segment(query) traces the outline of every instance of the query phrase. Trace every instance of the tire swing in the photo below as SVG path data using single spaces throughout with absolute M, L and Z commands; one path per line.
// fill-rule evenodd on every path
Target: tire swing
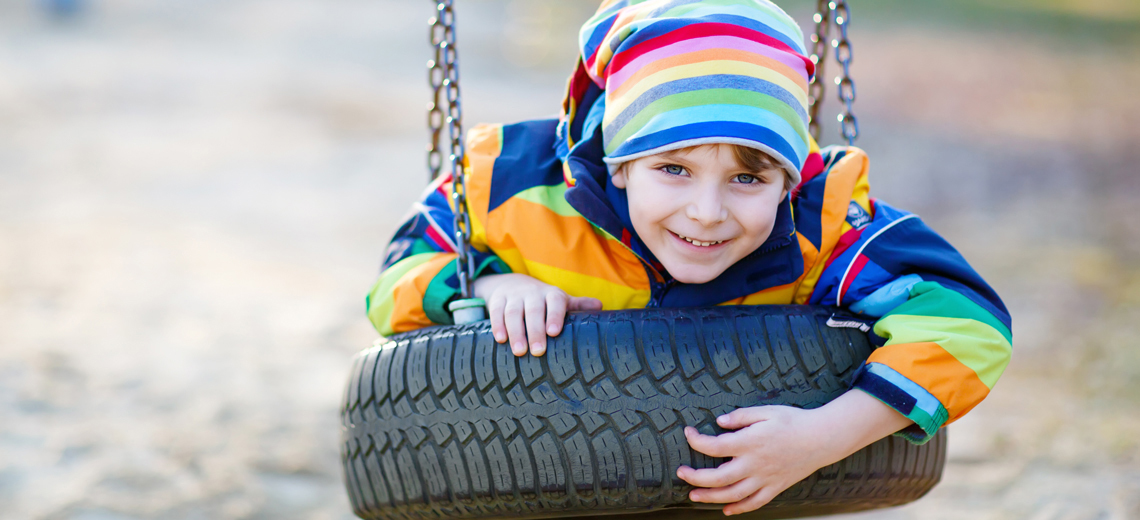
M 828 326 L 845 317 L 834 308 L 799 305 L 627 310 L 568 314 L 562 335 L 550 339 L 545 357 L 514 357 L 508 346 L 495 343 L 481 306 L 469 299 L 451 304 L 458 325 L 430 327 L 381 340 L 355 358 L 342 407 L 342 460 L 347 490 L 356 515 L 369 519 L 607 517 L 701 519 L 722 518 L 721 505 L 691 503 L 686 496 L 692 487 L 675 476 L 677 466 L 714 467 L 724 461 L 691 450 L 682 432 L 686 424 L 708 434 L 722 433 L 714 418 L 735 408 L 771 404 L 816 408 L 843 394 L 873 349 L 861 329 Z M 845 513 L 901 505 L 923 496 L 939 481 L 945 461 L 946 435 L 942 430 L 926 445 L 916 446 L 891 435 L 840 461 L 821 469 L 744 518 L 759 520 Z M 463 151 L 452 0 L 439 0 L 431 24 L 431 41 L 436 53 L 428 74 L 436 96 L 428 118 L 433 133 L 428 162 L 433 179 L 444 166 L 438 144 L 444 123 L 448 125 L 453 190 L 458 208 L 465 209 L 462 169 Z M 848 12 L 845 0 L 819 0 L 812 59 L 822 68 L 832 25 L 839 31 L 832 43 L 844 73 L 835 81 L 847 111 L 839 116 L 842 136 L 851 144 L 859 133 L 851 108 L 855 95 L 849 75 Z M 456 222 L 462 296 L 470 299 L 472 271 L 466 250 L 466 211 L 459 211 Z M 818 139 L 817 115 L 824 84 L 812 82 L 811 132 Z M 440 106 L 442 93 L 448 106 L 446 119 Z

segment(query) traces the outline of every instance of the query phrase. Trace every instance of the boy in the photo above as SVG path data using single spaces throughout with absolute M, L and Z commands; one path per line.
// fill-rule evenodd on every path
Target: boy
M 475 296 L 486 299 L 494 336 L 519 355 L 543 355 L 547 335 L 559 335 L 567 310 L 771 304 L 835 305 L 878 319 L 870 336 L 882 343 L 855 378 L 853 388 L 828 405 L 811 410 L 777 406 L 742 408 L 718 418 L 719 425 L 734 432 L 709 437 L 687 427 L 686 436 L 695 451 L 732 460 L 711 469 L 678 468 L 678 476 L 697 487 L 689 496 L 694 501 L 726 504 L 726 515 L 752 511 L 818 469 L 894 432 L 919 444 L 982 401 L 1007 365 L 1011 349 L 1010 316 L 997 296 L 954 249 L 915 217 L 868 197 L 867 157 L 857 148 L 835 147 L 820 151 L 807 134 L 807 86 L 815 66 L 804 54 L 802 34 L 794 21 L 767 0 L 608 0 L 581 30 L 581 57 L 560 120 L 474 128 L 468 137 L 468 195 L 476 269 Z M 369 298 L 369 317 L 383 335 L 451 321 L 445 306 L 458 294 L 447 178 L 433 184 L 389 247 L 384 269 Z

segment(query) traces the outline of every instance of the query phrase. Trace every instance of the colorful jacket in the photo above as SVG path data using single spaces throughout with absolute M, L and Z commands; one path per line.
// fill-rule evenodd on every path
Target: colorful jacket
M 954 249 L 916 216 L 869 197 L 867 155 L 854 147 L 811 148 L 801 183 L 780 205 L 772 234 L 759 249 L 708 283 L 693 285 L 671 282 L 632 231 L 623 190 L 614 187 L 601 160 L 601 142 L 576 146 L 564 164 L 557 157 L 556 120 L 539 120 L 510 125 L 476 127 L 468 135 L 467 187 L 477 276 L 510 272 L 527 274 L 576 296 L 598 297 L 606 309 L 726 305 L 803 304 L 839 306 L 863 315 L 873 324 L 868 335 L 878 345 L 853 383 L 914 421 L 901 435 L 922 443 L 944 425 L 964 415 L 987 395 L 1008 364 L 1011 352 L 1010 315 L 996 294 Z M 388 335 L 452 321 L 445 307 L 458 294 L 449 179 L 441 178 L 430 186 L 388 246 L 381 275 L 367 299 L 368 316 L 381 334 Z

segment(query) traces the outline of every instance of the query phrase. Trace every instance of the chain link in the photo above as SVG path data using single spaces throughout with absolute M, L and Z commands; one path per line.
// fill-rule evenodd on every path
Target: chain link
M 842 75 L 836 78 L 839 99 L 844 105 L 845 110 L 839 115 L 838 120 L 841 126 L 841 134 L 849 145 L 853 145 L 859 134 L 858 120 L 853 112 L 853 105 L 856 98 L 856 89 L 850 73 L 850 68 L 853 56 L 848 35 L 848 28 L 850 24 L 850 15 L 846 0 L 838 0 L 832 3 L 835 23 L 839 30 L 839 38 L 831 42 L 836 52 L 836 59 L 842 67 Z
M 467 208 L 465 175 L 463 170 L 465 159 L 462 125 L 462 111 L 460 91 L 453 0 L 436 0 L 436 16 L 429 20 L 430 28 L 430 41 L 435 53 L 435 58 L 428 62 L 430 83 L 433 89 L 433 102 L 429 104 L 428 121 L 431 132 L 431 141 L 428 148 L 428 167 L 433 181 L 441 173 L 443 165 L 442 151 L 440 144 L 443 126 L 447 126 L 450 152 L 447 159 L 451 169 L 452 196 L 454 204 L 454 239 L 456 247 L 460 297 L 464 299 L 471 298 L 473 293 L 474 263 L 470 251 L 470 222 Z M 446 101 L 446 113 L 440 105 Z
M 434 52 L 434 58 L 427 62 L 429 84 L 432 89 L 432 101 L 427 105 L 428 110 L 427 119 L 430 135 L 427 150 L 427 163 L 429 175 L 429 181 L 434 181 L 441 173 L 443 162 L 443 156 L 440 147 L 440 142 L 444 119 L 444 113 L 440 105 L 445 73 L 443 62 L 443 55 L 440 45 L 447 40 L 446 34 L 448 29 L 438 15 L 429 19 L 429 40 Z
M 810 58 L 816 65 L 816 72 L 809 86 L 809 101 L 810 105 L 809 118 L 809 130 L 812 137 L 818 142 L 820 138 L 820 128 L 818 115 L 825 92 L 825 84 L 822 80 L 828 50 L 827 37 L 830 32 L 831 8 L 828 0 L 818 0 L 817 10 L 813 18 L 816 24 L 815 33 L 811 35 L 812 51 Z
M 855 83 L 851 77 L 850 68 L 852 60 L 852 52 L 848 34 L 850 15 L 847 0 L 818 0 L 816 12 L 813 19 L 816 24 L 816 32 L 811 36 L 812 52 L 810 58 L 816 65 L 816 73 L 809 86 L 809 130 L 813 138 L 819 141 L 821 129 L 819 114 L 825 94 L 825 84 L 824 79 L 829 46 L 835 49 L 835 58 L 842 69 L 840 75 L 835 77 L 838 98 L 844 106 L 844 111 L 839 114 L 837 119 L 840 124 L 840 134 L 851 146 L 859 135 L 858 121 L 853 112 L 853 106 L 856 96 Z M 828 42 L 832 32 L 838 30 L 838 37 Z

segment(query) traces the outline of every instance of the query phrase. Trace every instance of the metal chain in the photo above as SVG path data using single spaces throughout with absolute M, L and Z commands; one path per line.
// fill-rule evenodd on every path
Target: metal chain
M 828 0 L 818 0 L 817 11 L 813 18 L 816 24 L 815 33 L 811 35 L 812 51 L 810 58 L 816 65 L 816 72 L 809 86 L 809 130 L 812 137 L 818 142 L 820 138 L 820 128 L 818 115 L 825 92 L 825 84 L 822 80 L 828 51 L 827 38 L 830 32 L 831 8 Z
M 429 20 L 431 43 L 435 51 L 435 59 L 429 62 L 429 80 L 434 90 L 434 101 L 429 107 L 429 125 L 432 130 L 432 141 L 428 149 L 428 166 L 433 179 L 440 173 L 443 163 L 439 144 L 443 123 L 447 124 L 450 152 L 448 158 L 451 168 L 452 196 L 454 204 L 454 235 L 457 257 L 457 269 L 461 299 L 471 298 L 473 293 L 474 263 L 470 251 L 470 222 L 467 208 L 465 175 L 463 170 L 465 159 L 462 126 L 462 111 L 460 91 L 453 0 L 436 0 L 436 16 Z M 440 107 L 442 93 L 447 104 L 446 117 Z
M 816 65 L 816 73 L 809 86 L 809 130 L 813 138 L 818 142 L 820 138 L 820 124 L 819 113 L 825 94 L 825 84 L 823 80 L 829 44 L 836 50 L 836 60 L 842 67 L 841 74 L 834 79 L 837 89 L 838 98 L 844 105 L 845 110 L 836 117 L 840 125 L 840 134 L 851 146 L 859 135 L 858 121 L 852 110 L 856 95 L 855 85 L 850 73 L 852 54 L 848 33 L 850 15 L 847 0 L 818 0 L 816 13 L 813 18 L 816 24 L 816 32 L 811 36 L 812 54 L 810 58 Z M 838 28 L 839 37 L 828 42 L 833 28 Z
M 836 78 L 839 99 L 845 106 L 845 111 L 838 116 L 838 120 L 841 126 L 841 134 L 849 145 L 853 145 L 859 134 L 858 121 L 853 112 L 853 105 L 856 98 L 856 89 L 850 73 L 850 68 L 852 60 L 852 51 L 848 35 L 848 28 L 850 24 L 850 15 L 846 0 L 837 0 L 831 4 L 833 10 L 835 23 L 839 30 L 839 38 L 831 43 L 836 51 L 836 59 L 842 67 L 842 75 Z
M 428 105 L 428 125 L 430 132 L 430 138 L 427 150 L 427 163 L 429 175 L 429 182 L 434 180 L 441 174 L 443 158 L 440 148 L 440 137 L 443 129 L 444 115 L 443 110 L 440 106 L 443 83 L 446 74 L 444 70 L 443 55 L 440 45 L 447 40 L 446 34 L 448 30 L 438 15 L 429 19 L 429 40 L 434 52 L 434 59 L 428 61 L 428 80 L 433 92 L 432 100 Z

